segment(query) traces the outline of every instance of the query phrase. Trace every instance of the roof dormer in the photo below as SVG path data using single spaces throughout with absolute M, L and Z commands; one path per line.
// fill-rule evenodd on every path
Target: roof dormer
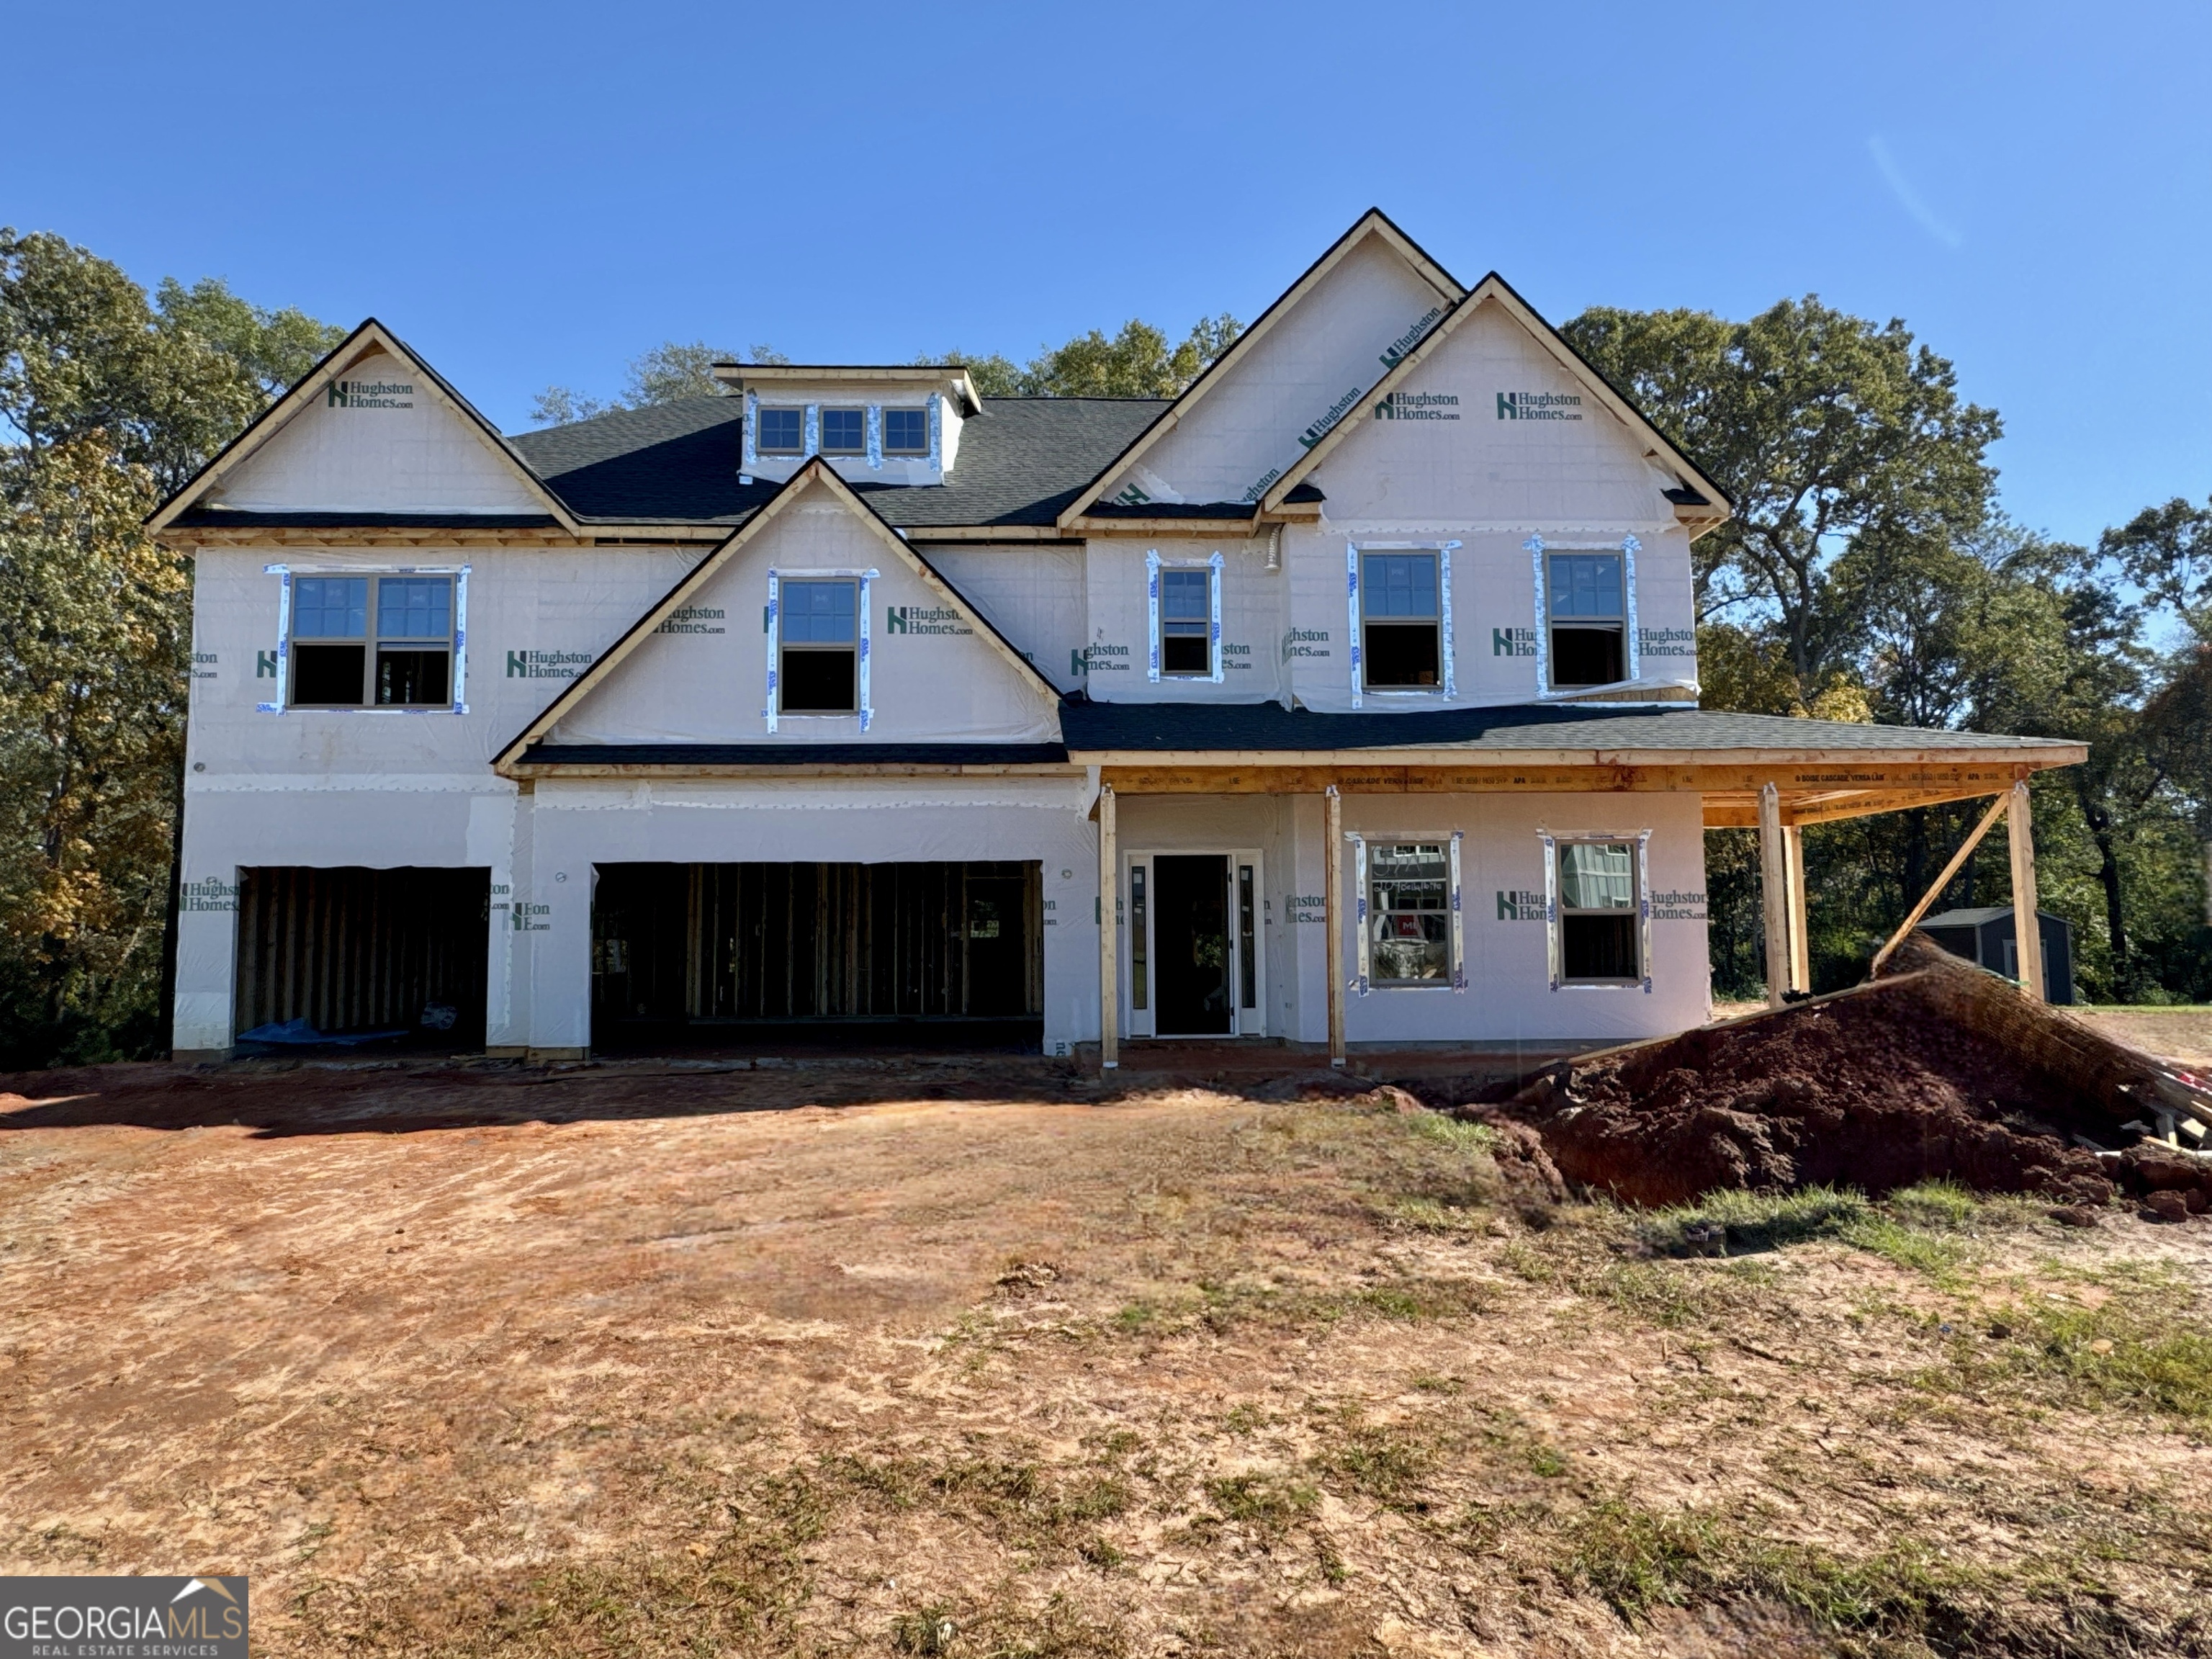
M 908 485 L 941 484 L 954 469 L 963 422 L 982 410 L 981 400 L 965 368 L 958 365 L 843 366 L 717 363 L 714 376 L 742 393 L 745 404 L 738 470 L 743 481 L 786 482 L 811 457 L 821 456 L 848 483 Z

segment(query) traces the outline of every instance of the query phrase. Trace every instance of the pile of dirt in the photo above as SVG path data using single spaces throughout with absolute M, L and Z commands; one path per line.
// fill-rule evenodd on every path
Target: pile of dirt
M 2174 1220 L 2212 1209 L 2212 1160 L 2166 1146 L 2123 1126 L 2139 1114 L 2149 1061 L 2029 1002 L 2007 986 L 1929 946 L 1903 955 L 1903 973 L 1865 989 L 1563 1066 L 1510 1101 L 1499 1115 L 1534 1127 L 1565 1177 L 1644 1206 L 1686 1202 L 1717 1188 L 1775 1191 L 1829 1182 L 1881 1193 L 1924 1180 L 1949 1178 L 1985 1192 L 2038 1194 L 2063 1205 L 2103 1205 L 2124 1193 Z

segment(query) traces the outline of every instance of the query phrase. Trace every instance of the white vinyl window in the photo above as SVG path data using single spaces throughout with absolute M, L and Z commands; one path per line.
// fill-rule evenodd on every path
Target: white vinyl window
M 769 596 L 763 618 L 767 641 L 767 698 L 763 712 L 767 730 L 775 732 L 781 716 L 857 716 L 863 732 L 872 723 L 869 601 L 871 583 L 880 575 L 878 570 L 781 571 L 772 568 L 768 574 Z
M 1359 708 L 1365 695 L 1455 696 L 1452 554 L 1462 544 L 1450 540 L 1440 542 L 1346 543 L 1346 578 L 1352 708 Z
M 1149 643 L 1148 678 L 1156 684 L 1164 678 L 1222 683 L 1224 677 L 1221 621 L 1223 556 L 1217 551 L 1203 562 L 1167 563 L 1152 550 L 1146 554 Z
M 280 577 L 277 650 L 261 661 L 276 680 L 275 701 L 257 705 L 260 711 L 374 709 L 398 712 L 466 712 L 461 693 L 465 666 L 466 566 L 372 572 L 299 573 L 272 564 L 264 570 Z
M 1552 987 L 1651 988 L 1648 855 L 1649 830 L 1629 836 L 1544 836 Z
M 1372 838 L 1359 833 L 1348 835 L 1355 865 L 1355 922 L 1358 928 L 1357 994 L 1364 997 L 1374 988 L 1466 988 L 1462 872 L 1462 832 L 1454 831 L 1445 837 Z
M 1642 549 L 1632 534 L 1612 547 L 1548 544 L 1538 535 L 1523 544 L 1531 556 L 1536 595 L 1536 635 L 1540 690 L 1546 695 L 1570 696 L 1587 690 L 1629 684 L 1640 678 L 1637 604 L 1636 556 Z

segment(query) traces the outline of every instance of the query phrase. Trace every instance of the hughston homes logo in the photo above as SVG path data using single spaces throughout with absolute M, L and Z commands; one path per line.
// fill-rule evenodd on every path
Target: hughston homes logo
M 1582 399 L 1579 395 L 1521 391 L 1496 393 L 1497 419 L 1504 420 L 1580 421 L 1583 417 L 1580 409 Z
M 948 607 L 907 606 L 886 606 L 886 634 L 906 634 L 969 635 L 973 633 L 957 610 Z
M 1322 440 L 1356 404 L 1362 394 L 1359 389 L 1354 388 L 1333 403 L 1322 416 L 1299 434 L 1298 441 L 1304 447 L 1310 449 L 1317 445 Z
M 1461 417 L 1458 409 L 1459 400 L 1456 395 L 1407 392 L 1398 392 L 1388 394 L 1375 405 L 1374 418 L 1382 420 L 1458 421 Z
M 200 1659 L 244 1659 L 247 1652 L 248 1583 L 246 1577 L 25 1577 L 0 1580 L 0 1659 L 29 1659 L 29 1656 L 100 1656 L 102 1659 L 155 1659 L 156 1656 L 191 1654 Z
M 1379 360 L 1386 368 L 1394 368 L 1420 340 L 1443 314 L 1441 307 L 1432 307 L 1381 352 Z
M 412 409 L 415 388 L 411 383 L 351 380 L 339 380 L 331 382 L 327 392 L 327 406 L 355 409 Z

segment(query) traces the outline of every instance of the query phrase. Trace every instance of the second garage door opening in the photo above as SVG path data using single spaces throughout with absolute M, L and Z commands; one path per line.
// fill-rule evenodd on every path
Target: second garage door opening
M 623 864 L 599 866 L 593 903 L 593 1047 L 602 1048 L 657 1046 L 676 1042 L 751 1046 L 772 1042 L 1035 1047 L 1042 1041 L 1042 992 L 1041 866 L 1034 861 L 867 864 Z

